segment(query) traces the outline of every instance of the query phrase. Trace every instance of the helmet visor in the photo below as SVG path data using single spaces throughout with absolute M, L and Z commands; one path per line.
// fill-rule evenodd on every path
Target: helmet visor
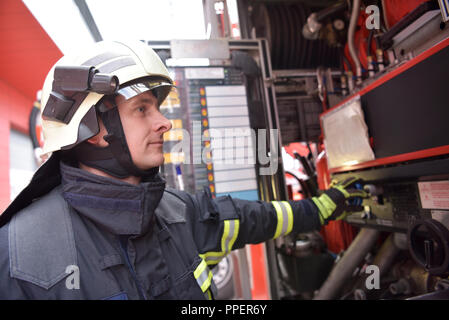
M 142 81 L 131 84 L 130 85 L 126 85 L 118 90 L 116 94 L 123 96 L 126 101 L 138 95 L 147 91 L 152 91 L 158 100 L 159 106 L 167 96 L 173 86 L 173 84 L 167 81 L 163 80 L 149 80 L 147 81 Z

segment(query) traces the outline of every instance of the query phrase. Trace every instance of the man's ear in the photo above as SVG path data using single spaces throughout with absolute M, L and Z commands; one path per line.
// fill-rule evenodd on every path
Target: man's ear
M 94 145 L 98 145 L 100 141 L 100 136 L 101 130 L 100 133 L 89 139 L 86 141 Z
M 98 117 L 99 131 L 100 132 L 96 135 L 87 140 L 87 142 L 92 144 L 96 146 L 103 147 L 107 146 L 109 144 L 102 138 L 108 134 L 108 133 L 101 119 L 101 118 Z

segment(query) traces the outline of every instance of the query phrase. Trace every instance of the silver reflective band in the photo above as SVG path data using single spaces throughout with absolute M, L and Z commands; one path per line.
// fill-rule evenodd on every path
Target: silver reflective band
M 208 267 L 207 266 L 206 261 L 202 259 L 201 263 L 199 265 L 194 272 L 194 275 L 198 284 L 200 287 L 203 293 L 205 293 L 208 288 L 210 287 L 212 279 L 212 273 Z
M 228 253 L 232 250 L 232 247 L 236 239 L 238 231 L 239 225 L 239 220 L 226 220 L 224 223 L 224 236 L 222 242 L 222 250 Z
M 208 265 L 211 265 L 218 264 L 225 255 L 227 253 L 223 252 L 218 252 L 218 255 L 215 256 L 211 255 L 202 255 L 203 257 L 206 261 Z
M 203 254 L 200 254 L 200 258 L 201 257 L 206 261 L 207 265 L 214 265 L 219 263 L 221 259 L 231 251 L 239 233 L 240 221 L 237 219 L 233 220 L 224 220 L 223 233 L 221 240 L 221 250 L 223 251 L 217 252 L 207 252 Z
M 152 90 L 163 87 L 173 87 L 172 83 L 161 81 L 150 81 L 146 82 L 141 82 L 126 86 L 118 90 L 117 94 L 121 95 L 122 96 L 127 100 L 132 98 L 142 93 L 147 91 Z
M 293 216 L 292 209 L 290 205 L 287 201 L 272 201 L 272 205 L 273 205 L 276 211 L 277 215 L 277 221 L 278 219 L 276 230 L 273 239 L 275 239 L 282 235 L 286 235 L 290 233 L 293 227 Z

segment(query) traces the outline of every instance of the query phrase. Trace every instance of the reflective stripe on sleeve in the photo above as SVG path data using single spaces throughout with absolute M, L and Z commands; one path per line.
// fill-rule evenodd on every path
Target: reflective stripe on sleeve
M 208 267 L 205 260 L 203 258 L 201 262 L 197 267 L 194 272 L 194 276 L 203 293 L 205 293 L 208 288 L 210 287 L 212 279 L 213 274 L 212 273 Z
M 204 254 L 200 254 L 200 258 L 201 256 L 206 262 L 208 266 L 218 264 L 225 255 L 225 252 L 208 252 Z
M 207 300 L 212 300 L 212 296 L 210 288 L 208 291 L 207 289 L 205 296 Z
M 214 265 L 219 263 L 221 259 L 231 251 L 237 238 L 239 232 L 240 222 L 238 219 L 233 220 L 225 220 L 224 223 L 223 234 L 221 240 L 221 250 L 223 251 L 217 252 L 207 252 L 203 254 L 200 254 L 200 257 L 206 261 L 207 265 Z
M 292 209 L 290 205 L 287 201 L 271 201 L 274 207 L 277 215 L 277 224 L 275 233 L 273 239 L 275 239 L 280 236 L 284 236 L 288 234 L 292 231 L 293 225 L 293 214 Z
M 239 230 L 239 220 L 225 220 L 224 223 L 224 232 L 222 238 L 222 251 L 226 252 L 226 254 L 230 252 L 231 251 L 238 234 Z

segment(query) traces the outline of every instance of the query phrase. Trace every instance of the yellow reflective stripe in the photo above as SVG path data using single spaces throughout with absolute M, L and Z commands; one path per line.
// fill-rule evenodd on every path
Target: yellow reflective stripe
M 205 293 L 208 288 L 210 287 L 213 275 L 212 273 L 207 266 L 206 262 L 203 258 L 201 262 L 197 267 L 194 272 L 194 276 L 203 293 Z
M 224 223 L 223 234 L 221 240 L 221 250 L 223 251 L 217 252 L 207 252 L 203 254 L 200 254 L 200 257 L 205 260 L 207 265 L 211 265 L 218 264 L 223 257 L 231 251 L 233 247 L 238 236 L 240 225 L 240 221 L 237 219 L 233 220 L 225 220 Z
M 220 253 L 219 257 L 218 255 L 210 256 L 206 256 L 205 259 L 208 266 L 218 264 L 225 255 L 225 252 L 218 252 Z M 213 253 L 215 253 L 214 251 Z
M 200 255 L 206 262 L 208 266 L 214 265 L 219 263 L 224 256 L 225 256 L 226 252 L 208 252 L 204 254 L 200 254 Z
M 227 252 L 228 253 L 231 251 L 234 244 L 237 238 L 239 230 L 239 220 L 233 220 L 234 224 L 234 231 L 231 240 L 229 241 L 229 245 L 227 249 L 228 249 Z
M 206 294 L 206 298 L 209 300 L 212 300 L 212 295 L 210 290 L 207 290 Z
M 201 285 L 201 289 L 203 292 L 207 292 L 205 291 L 210 287 L 213 275 L 211 271 L 209 270 L 208 276 L 206 281 L 203 281 L 205 282 Z
M 349 198 L 350 196 L 350 195 L 344 187 L 342 186 L 336 185 L 338 186 L 333 187 L 337 189 L 344 194 L 345 198 Z
M 220 257 L 224 255 L 226 253 L 224 252 L 207 252 L 203 254 L 200 254 L 200 256 L 204 257 L 202 258 L 207 258 Z
M 278 238 L 281 234 L 283 222 L 283 214 L 282 209 L 277 201 L 272 201 L 272 205 L 273 205 L 277 214 L 277 225 L 274 237 L 272 238 L 274 239 Z
M 337 206 L 333 200 L 326 194 L 322 194 L 324 195 L 320 196 L 320 200 L 323 202 L 326 207 L 330 212 L 331 214 L 336 210 Z
M 293 225 L 293 213 L 290 204 L 286 201 L 278 202 L 280 201 L 272 201 L 272 205 L 274 206 L 277 216 L 277 224 L 275 234 L 273 238 L 274 240 L 280 236 L 284 236 L 288 234 L 292 231 Z
M 194 275 L 197 280 L 201 274 L 207 267 L 207 265 L 204 259 L 203 259 L 199 265 L 194 272 Z
M 326 210 L 327 211 L 322 213 L 326 215 L 325 218 L 325 219 L 332 215 L 332 213 L 336 210 L 337 206 L 336 205 L 330 197 L 326 194 L 322 194 L 318 199 L 319 201 L 323 206 Z
M 327 213 L 326 212 L 326 209 L 316 197 L 314 197 L 311 199 L 317 207 L 319 212 L 319 216 L 321 225 L 325 224 L 324 223 L 324 219 L 323 214 Z
M 238 234 L 239 228 L 239 221 L 240 220 L 237 219 L 233 220 L 225 220 L 224 223 L 224 231 L 221 242 L 221 246 L 222 252 L 227 253 L 231 251 Z
M 289 234 L 292 230 L 293 226 L 293 214 L 291 206 L 287 201 L 282 201 L 283 204 L 287 210 L 288 218 L 288 224 L 286 233 L 283 235 L 285 235 Z
M 225 221 L 224 222 L 224 230 L 223 235 L 221 241 L 221 247 L 223 252 L 226 252 L 226 246 L 225 248 L 227 237 L 228 239 L 229 234 L 230 224 L 228 220 L 227 220 Z

